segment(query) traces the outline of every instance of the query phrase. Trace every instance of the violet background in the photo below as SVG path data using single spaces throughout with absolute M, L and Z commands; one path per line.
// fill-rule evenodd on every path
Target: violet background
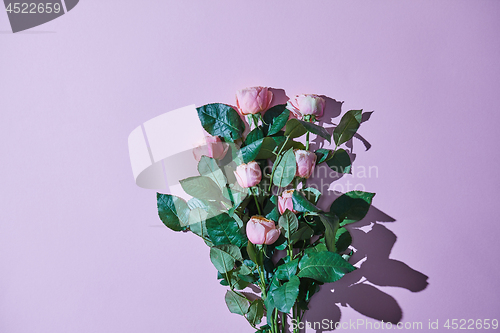
M 147 2 L 86 0 L 63 17 L 23 33 L 11 34 L 5 11 L 0 10 L 0 123 L 1 183 L 0 264 L 0 333 L 59 332 L 254 332 L 242 317 L 229 313 L 224 302 L 224 289 L 215 279 L 216 271 L 209 261 L 208 248 L 193 235 L 175 233 L 162 226 L 157 216 L 154 191 L 144 190 L 134 185 L 127 148 L 127 136 L 136 126 L 164 112 L 193 103 L 199 106 L 211 102 L 234 103 L 234 91 L 248 86 L 261 85 L 285 89 L 288 95 L 317 92 L 345 102 L 342 110 L 357 109 L 374 112 L 370 120 L 362 125 L 360 132 L 373 146 L 365 153 L 359 140 L 354 142 L 358 166 L 378 166 L 379 177 L 355 180 L 376 194 L 374 206 L 397 220 L 384 225 L 398 236 L 390 256 L 429 276 L 429 287 L 418 293 L 395 287 L 378 288 L 392 296 L 403 310 L 403 322 L 436 320 L 500 318 L 498 217 L 500 68 L 500 1 L 485 1 L 165 1 Z M 342 308 L 342 322 L 366 317 L 349 308 Z

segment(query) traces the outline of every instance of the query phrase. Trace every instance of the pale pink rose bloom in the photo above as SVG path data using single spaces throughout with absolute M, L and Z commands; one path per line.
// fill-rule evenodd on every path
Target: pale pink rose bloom
M 296 161 L 297 167 L 296 172 L 296 176 L 303 178 L 308 178 L 312 175 L 314 170 L 317 157 L 313 152 L 305 150 L 294 150 Z
M 256 185 L 261 182 L 262 177 L 262 173 L 260 168 L 257 162 L 253 161 L 247 164 L 243 163 L 237 167 L 234 173 L 236 178 L 239 185 L 244 188 L 248 188 Z
M 278 238 L 280 234 L 280 229 L 276 227 L 275 222 L 267 219 L 261 216 L 252 216 L 250 220 L 247 222 L 246 229 L 246 233 L 248 238 L 251 243 L 256 244 L 265 244 L 269 245 L 274 243 Z
M 293 203 L 292 196 L 294 191 L 292 188 L 291 190 L 287 190 L 282 193 L 278 198 L 278 209 L 281 215 L 288 209 L 294 213 L 297 213 L 297 211 L 293 209 Z
M 323 98 L 317 95 L 313 94 L 303 94 L 301 95 L 297 95 L 291 99 L 287 103 L 287 108 L 298 117 L 302 118 L 307 115 L 314 115 L 316 119 L 318 119 L 323 116 L 325 106 L 326 102 Z
M 203 155 L 213 158 L 218 159 L 222 159 L 226 154 L 228 150 L 229 145 L 225 143 L 217 136 L 212 136 L 207 134 L 202 142 L 199 142 L 199 146 L 193 149 L 193 154 L 196 160 L 199 161 Z
M 269 108 L 273 95 L 271 91 L 269 91 L 267 87 L 250 87 L 252 88 L 247 88 L 237 91 L 236 96 L 237 106 L 239 110 L 242 115 L 252 114 L 256 114 L 260 112 L 265 111 Z

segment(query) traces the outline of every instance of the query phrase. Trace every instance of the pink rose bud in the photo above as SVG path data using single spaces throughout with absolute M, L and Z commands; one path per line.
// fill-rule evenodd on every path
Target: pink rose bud
M 294 190 L 292 188 L 291 190 L 287 190 L 282 193 L 278 198 L 278 209 L 281 215 L 288 209 L 294 213 L 298 213 L 293 208 L 293 202 L 292 198 Z
M 313 152 L 305 150 L 294 150 L 297 166 L 296 172 L 296 176 L 303 178 L 309 178 L 313 173 L 317 157 Z
M 269 108 L 273 95 L 271 91 L 269 91 L 267 87 L 253 87 L 239 90 L 236 94 L 237 107 L 242 115 L 252 114 L 256 114 L 260 112 L 265 111 Z
M 261 181 L 262 177 L 261 170 L 257 162 L 253 161 L 247 164 L 243 163 L 237 167 L 234 173 L 236 177 L 238 183 L 241 187 L 246 188 L 251 187 L 257 185 Z
M 323 98 L 317 95 L 311 94 L 304 94 L 302 95 L 298 95 L 291 99 L 287 103 L 287 108 L 298 117 L 302 118 L 307 115 L 314 115 L 318 119 L 323 115 L 326 102 Z
M 207 134 L 203 141 L 199 143 L 199 146 L 193 149 L 193 154 L 196 160 L 200 161 L 202 155 L 217 159 L 222 159 L 226 154 L 228 150 L 229 146 L 225 143 L 217 136 L 212 136 Z
M 280 234 L 280 229 L 276 228 L 275 222 L 267 219 L 261 216 L 252 216 L 250 220 L 247 222 L 246 229 L 247 236 L 250 242 L 254 244 L 265 244 L 269 245 L 274 243 L 278 238 Z

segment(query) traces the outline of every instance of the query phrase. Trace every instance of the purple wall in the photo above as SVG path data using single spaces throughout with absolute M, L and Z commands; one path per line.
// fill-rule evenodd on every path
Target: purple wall
M 285 89 L 288 94 L 319 93 L 345 102 L 342 111 L 358 108 L 374 112 L 370 120 L 362 125 L 359 133 L 373 145 L 366 153 L 359 141 L 355 140 L 356 166 L 377 166 L 378 177 L 350 179 L 365 186 L 367 191 L 377 192 L 373 205 L 397 221 L 382 224 L 398 238 L 389 256 L 428 276 L 428 287 L 419 293 L 396 287 L 375 287 L 365 294 L 361 288 L 348 308 L 341 307 L 342 322 L 360 319 L 377 322 L 354 310 L 374 301 L 376 295 L 402 310 L 402 322 L 424 322 L 451 319 L 500 319 L 498 215 L 500 94 L 500 2 L 496 1 L 166 1 L 146 2 L 86 0 L 65 16 L 24 33 L 10 34 L 6 12 L 0 9 L 0 125 L 1 181 L 0 268 L 0 333 L 46 332 L 57 333 L 216 332 L 253 332 L 243 318 L 229 313 L 224 303 L 224 287 L 218 285 L 207 247 L 192 235 L 171 233 L 157 218 L 155 193 L 134 185 L 127 148 L 127 136 L 136 126 L 164 112 L 193 103 L 200 105 L 212 102 L 234 103 L 235 90 L 257 84 Z M 330 296 L 325 293 L 321 304 L 327 305 Z M 391 232 L 383 232 L 390 242 Z

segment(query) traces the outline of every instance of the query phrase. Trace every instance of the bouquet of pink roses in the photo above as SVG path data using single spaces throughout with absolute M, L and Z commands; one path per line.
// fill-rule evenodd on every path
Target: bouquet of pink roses
M 325 99 L 316 95 L 300 95 L 283 104 L 270 107 L 273 94 L 268 88 L 255 87 L 237 91 L 237 110 L 228 105 L 216 103 L 197 108 L 199 119 L 208 134 L 204 145 L 193 151 L 198 163 L 199 176 L 190 177 L 180 182 L 183 190 L 192 198 L 188 201 L 176 196 L 158 193 L 157 198 L 159 217 L 167 227 L 175 231 L 190 231 L 200 237 L 210 248 L 210 259 L 217 270 L 221 285 L 228 286 L 225 300 L 230 312 L 244 316 L 258 332 L 285 332 L 287 319 L 300 322 L 312 297 L 324 283 L 337 281 L 356 268 L 347 261 L 353 253 L 350 247 L 352 239 L 345 225 L 361 220 L 369 209 L 374 193 L 354 191 L 340 195 L 325 212 L 316 206 L 322 192 L 313 186 L 307 187 L 307 181 L 313 174 L 316 166 L 323 163 L 339 174 L 351 172 L 351 160 L 347 151 L 340 147 L 354 136 L 361 123 L 361 110 L 352 110 L 345 113 L 332 133 L 315 123 L 324 113 Z M 310 150 L 310 134 L 334 144 L 334 149 Z M 259 295 L 240 292 L 252 284 L 260 289 Z M 258 328 L 265 314 L 266 323 Z

